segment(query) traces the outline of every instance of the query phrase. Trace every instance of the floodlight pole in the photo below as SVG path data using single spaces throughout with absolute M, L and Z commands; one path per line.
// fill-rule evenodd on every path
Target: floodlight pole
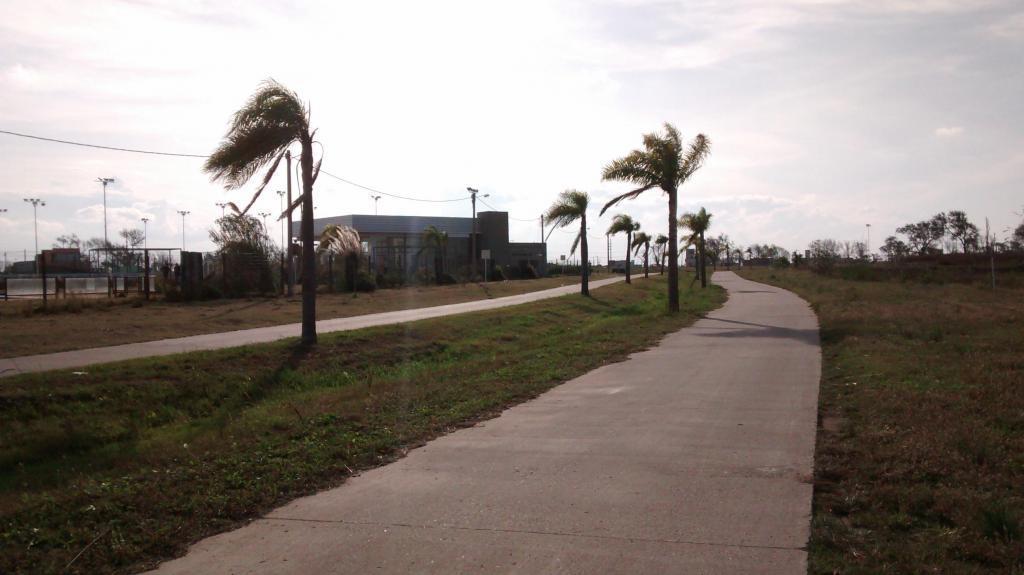
M 182 216 L 182 252 L 186 251 L 185 250 L 185 217 L 191 213 L 190 211 L 183 210 L 179 210 L 176 212 Z
M 103 202 L 104 224 L 104 248 L 108 247 L 109 242 L 108 237 L 107 215 L 106 211 L 107 207 L 106 194 L 107 184 L 115 182 L 114 178 L 101 177 L 96 180 L 101 183 L 103 187 Z
M 282 247 L 284 247 L 287 260 L 288 269 L 287 286 L 287 296 L 292 297 L 294 293 L 294 288 L 293 284 L 294 276 L 294 267 L 291 250 L 293 228 L 292 213 L 292 181 L 291 158 L 290 149 L 285 154 L 286 161 L 287 181 L 287 245 Z
M 23 201 L 30 203 L 33 207 L 34 228 L 35 242 L 35 254 L 37 257 L 39 253 L 38 246 L 38 238 L 37 215 L 37 207 L 46 205 L 45 201 L 38 198 L 24 198 Z
M 381 200 L 381 195 L 371 195 L 371 197 L 374 201 L 375 211 L 375 216 L 378 215 L 378 203 L 380 198 Z
M 266 218 L 272 213 L 266 212 L 259 212 L 261 213 L 257 214 L 263 218 L 264 232 L 264 236 L 269 236 L 267 228 Z
M 151 219 L 147 217 L 144 217 L 140 219 L 144 224 L 144 250 L 148 250 L 148 222 Z
M 220 202 L 216 202 L 215 204 L 216 206 L 221 208 L 222 212 L 222 218 L 225 217 L 225 209 L 227 205 L 227 203 Z

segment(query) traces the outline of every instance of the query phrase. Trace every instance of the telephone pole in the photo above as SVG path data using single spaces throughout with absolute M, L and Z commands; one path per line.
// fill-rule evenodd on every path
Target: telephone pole
M 471 248 L 472 261 L 471 274 L 471 279 L 475 280 L 477 271 L 477 236 L 476 213 L 476 200 L 479 190 L 471 187 L 466 187 L 467 191 L 471 193 L 472 213 Z M 483 197 L 489 197 L 489 194 L 484 194 Z
M 147 217 L 144 217 L 140 219 L 144 224 L 144 250 L 148 250 L 148 222 L 151 219 Z

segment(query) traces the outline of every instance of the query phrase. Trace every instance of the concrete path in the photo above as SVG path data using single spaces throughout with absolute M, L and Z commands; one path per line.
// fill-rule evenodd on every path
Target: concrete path
M 0 358 L 0 378 L 24 373 L 76 368 L 97 364 L 155 356 L 162 356 L 194 351 L 220 349 L 259 343 L 264 343 L 301 336 L 301 323 L 289 324 L 112 346 L 13 358 Z M 317 321 L 317 333 L 344 331 L 391 324 L 402 323 L 443 316 L 512 306 L 578 292 L 580 285 L 576 284 L 499 298 L 478 300 L 460 303 Z M 622 276 L 590 282 L 591 289 L 624 280 Z
M 581 376 L 483 423 L 437 439 L 396 462 L 355 477 L 338 488 L 292 502 L 245 527 L 197 542 L 185 557 L 161 565 L 159 574 L 452 573 L 805 573 L 820 361 L 816 318 L 807 304 L 791 293 L 719 272 L 714 280 L 730 290 L 729 303 L 695 325 L 667 337 L 658 347 Z

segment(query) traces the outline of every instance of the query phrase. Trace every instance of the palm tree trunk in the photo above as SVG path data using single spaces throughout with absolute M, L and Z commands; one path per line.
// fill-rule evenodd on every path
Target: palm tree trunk
M 677 209 L 677 191 L 674 187 L 668 191 L 669 199 L 669 207 L 668 222 L 669 226 L 668 235 L 669 236 L 668 247 L 669 270 L 668 285 L 669 294 L 668 301 L 668 308 L 670 313 L 678 312 L 680 307 L 679 300 L 679 283 L 678 266 L 677 223 L 676 219 Z
M 649 245 L 645 243 L 645 248 L 644 269 L 645 279 L 649 279 Z
M 302 293 L 302 331 L 301 340 L 304 345 L 313 345 L 317 342 L 316 325 L 316 260 L 314 248 L 313 211 L 312 150 L 311 139 L 307 136 L 302 139 L 302 155 L 300 159 L 302 175 L 303 192 L 302 213 L 302 220 L 300 232 L 303 249 L 302 256 L 303 264 Z
M 625 268 L 626 280 L 625 280 L 627 284 L 631 283 L 631 256 L 630 258 L 631 242 L 632 236 L 631 232 L 627 231 L 626 254 Z
M 700 270 L 701 287 L 705 289 L 707 285 L 706 264 L 706 255 L 705 248 L 704 233 L 701 231 L 700 238 L 700 260 L 699 264 Z
M 589 297 L 589 265 L 588 248 L 586 232 L 586 216 L 581 217 L 581 256 L 582 260 L 581 281 L 581 295 Z

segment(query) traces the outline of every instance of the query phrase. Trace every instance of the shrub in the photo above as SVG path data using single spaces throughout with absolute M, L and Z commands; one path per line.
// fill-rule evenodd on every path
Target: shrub
M 489 270 L 488 281 L 505 281 L 507 278 L 505 274 L 503 269 L 499 266 L 494 266 L 493 269 Z
M 524 279 L 539 279 L 540 275 L 532 264 L 527 266 L 523 275 Z
M 444 285 L 452 285 L 458 283 L 457 278 L 449 273 L 445 272 L 441 274 L 437 284 Z
M 374 278 L 366 272 L 359 272 L 356 277 L 355 284 L 355 288 L 357 292 L 372 292 L 376 290 L 377 284 Z

